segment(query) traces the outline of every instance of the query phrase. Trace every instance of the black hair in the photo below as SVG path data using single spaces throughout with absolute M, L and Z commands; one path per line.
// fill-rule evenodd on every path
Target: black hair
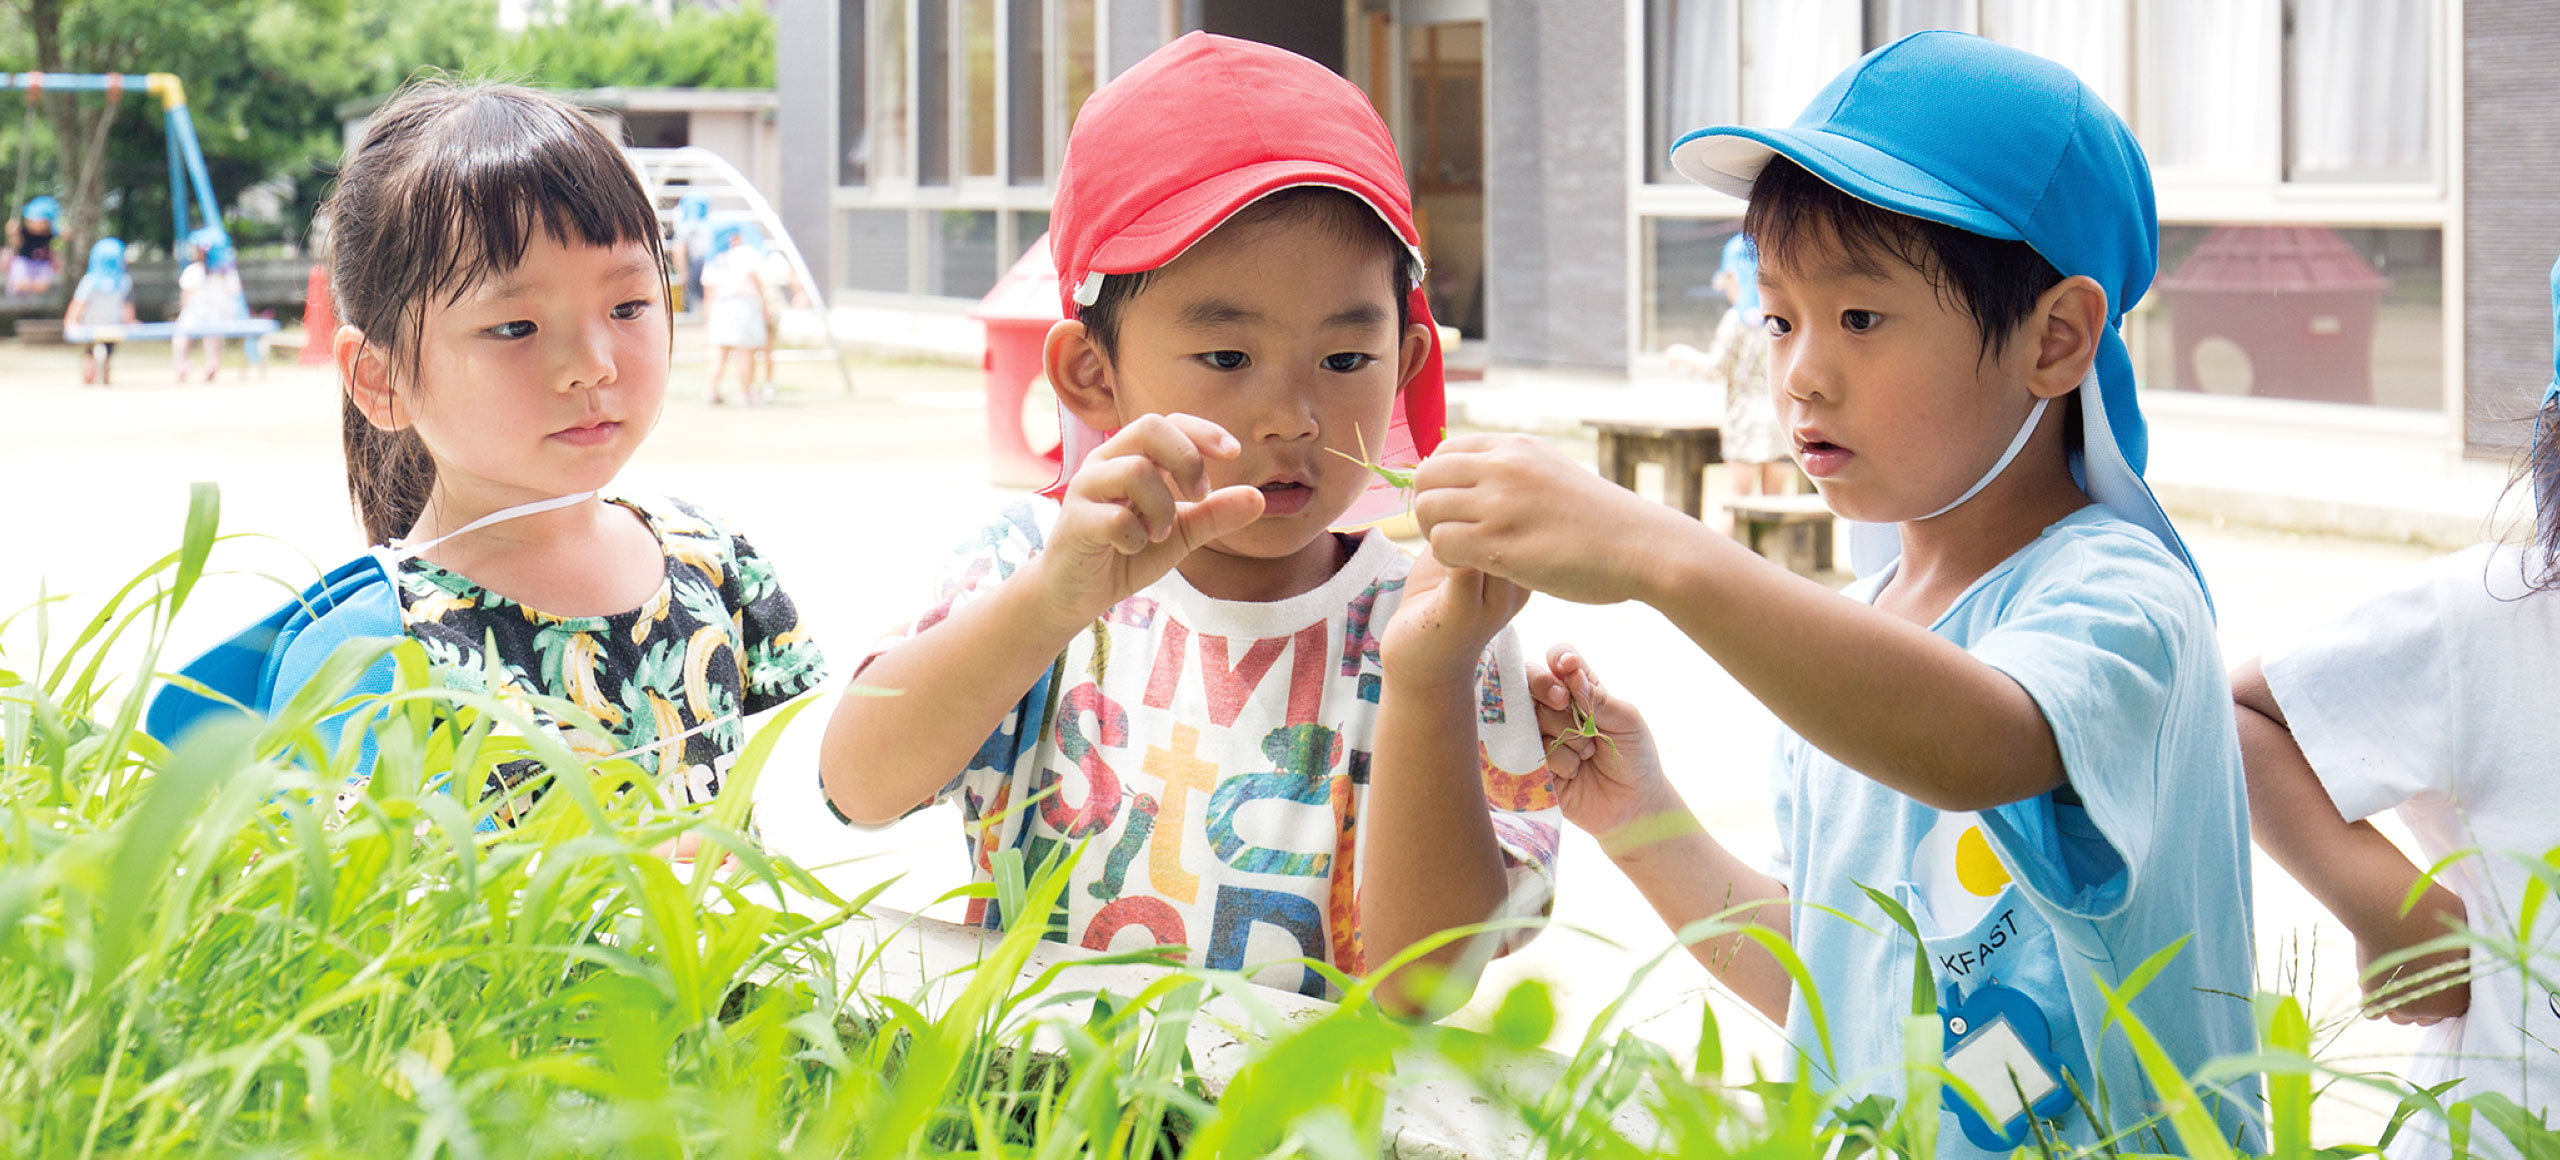
M 1404 242 L 1368 204 L 1347 191 L 1325 186 L 1295 186 L 1276 191 L 1245 206 L 1216 227 L 1221 230 L 1237 226 L 1316 222 L 1330 228 L 1338 239 L 1350 244 L 1376 247 L 1392 256 L 1391 293 L 1399 339 L 1411 320 L 1407 296 L 1411 259 Z M 1153 271 L 1106 275 L 1094 304 L 1079 307 L 1076 315 L 1106 359 L 1116 358 L 1122 310 L 1145 288 Z
M 2535 544 L 2527 555 L 2528 587 L 2537 592 L 2560 590 L 2560 397 L 2555 397 L 2539 408 L 2532 421 L 2533 441 L 2522 471 L 2522 478 L 2529 486 L 2535 513 L 2536 531 Z M 2538 561 L 2529 557 L 2539 554 Z
M 1853 271 L 1882 274 L 1886 262 L 1897 262 L 1918 272 L 1946 302 L 1964 311 L 1978 325 L 1984 357 L 1999 354 L 2020 326 L 2028 321 L 2040 296 L 2065 279 L 2063 274 L 2025 242 L 1992 238 L 1884 208 L 1849 195 L 1782 155 L 1771 159 L 1753 182 L 1742 228 L 1752 238 L 1763 267 L 1797 268 L 1813 247 L 1832 240 Z
M 393 376 L 415 379 L 428 303 L 438 295 L 451 305 L 485 279 L 515 269 L 538 230 L 556 242 L 604 247 L 640 243 L 662 267 L 665 257 L 654 203 L 619 147 L 584 113 L 557 98 L 518 86 L 431 79 L 404 86 L 375 116 L 341 172 L 328 201 L 330 277 L 340 319 L 382 350 Z M 434 463 L 413 429 L 377 429 L 342 389 L 342 436 L 351 498 L 373 543 L 406 533 L 423 511 L 435 479 Z

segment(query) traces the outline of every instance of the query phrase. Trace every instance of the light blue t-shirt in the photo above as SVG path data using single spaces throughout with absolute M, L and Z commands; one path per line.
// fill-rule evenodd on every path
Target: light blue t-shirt
M 1825 1005 L 1833 1052 L 1828 1065 L 1800 993 L 1787 1023 L 1802 1068 L 1849 1094 L 1903 1095 L 1904 1021 L 1913 1013 L 1914 943 L 1860 885 L 1896 898 L 1912 915 L 1928 946 L 1944 1059 L 1998 1104 L 1994 1121 L 1943 1113 L 1940 1156 L 2005 1155 L 2009 1138 L 2032 1142 L 2018 1096 L 2080 1145 L 2096 1138 L 2072 1097 L 2073 1086 L 2118 1130 L 2154 1116 L 2156 1102 L 2120 1029 L 2102 1031 L 2107 1004 L 2097 982 L 2117 987 L 2155 952 L 2184 937 L 2188 944 L 2131 1006 L 2187 1074 L 2215 1058 L 2254 1052 L 2251 892 L 2245 784 L 2228 687 L 2210 613 L 2195 579 L 2150 534 L 2094 504 L 2057 522 L 1962 593 L 1931 629 L 2017 681 L 2039 705 L 2054 734 L 2069 781 L 2064 790 L 1974 814 L 1935 811 L 1846 767 L 1784 731 L 1774 760 L 1782 880 L 1790 886 L 1794 940 Z M 2219 1110 L 2229 1133 L 2254 1134 L 2259 1091 L 2252 1080 Z M 2157 1141 L 2143 1128 L 2130 1150 L 2177 1149 L 2175 1129 L 2160 1121 Z M 1853 584 L 1846 594 L 1869 603 L 1893 574 L 1891 568 Z M 1938 1084 L 1918 1098 L 1941 1101 Z

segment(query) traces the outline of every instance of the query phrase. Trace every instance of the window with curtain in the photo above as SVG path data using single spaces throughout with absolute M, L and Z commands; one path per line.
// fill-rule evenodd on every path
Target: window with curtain
M 1738 121 L 1740 56 L 1736 33 L 1736 0 L 1649 0 L 1647 7 L 1646 68 L 1646 138 L 1639 149 L 1646 158 L 1648 181 L 1676 183 L 1682 181 L 1667 163 L 1671 144 L 1689 131 L 1709 125 Z
M 2076 0 L 2066 4 L 2051 0 L 1981 0 L 1980 34 L 2065 65 L 2118 113 L 2130 120 L 2127 49 L 2130 17 L 2127 0 Z
M 869 54 L 863 80 L 869 88 L 864 154 L 868 176 L 874 183 L 910 179 L 915 175 L 913 138 L 910 134 L 908 0 L 873 0 L 865 6 L 869 9 Z
M 959 60 L 956 66 L 962 81 L 961 133 L 957 144 L 965 166 L 963 176 L 973 178 L 991 178 L 997 175 L 998 138 L 997 67 L 998 36 L 996 0 L 960 0 Z
M 2139 49 L 2143 73 L 2142 117 L 2137 127 L 2153 169 L 2243 178 L 2264 176 L 2275 153 L 2275 119 L 2266 113 L 2277 56 L 2276 25 L 2268 0 L 2149 0 L 2141 7 L 2144 26 Z
M 1864 54 L 1864 7 L 1860 0 L 1743 0 L 1741 22 L 1748 50 L 1743 53 L 1741 121 L 1756 125 L 1784 125 L 1793 121 L 1825 83 Z
M 842 0 L 838 6 L 839 62 L 837 126 L 839 157 L 838 184 L 852 187 L 867 183 L 872 139 L 865 105 L 870 91 L 865 78 L 871 65 L 868 48 L 867 5 L 864 0 Z
M 2284 13 L 2285 177 L 2289 180 L 2426 181 L 2432 173 L 2434 23 L 2431 0 L 2287 0 Z
M 1941 29 L 1980 33 L 1980 15 L 1975 0 L 1864 0 L 1864 45 L 1869 52 L 1918 31 Z

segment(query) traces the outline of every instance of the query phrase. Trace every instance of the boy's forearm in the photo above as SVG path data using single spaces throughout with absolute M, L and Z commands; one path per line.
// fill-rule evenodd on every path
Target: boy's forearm
M 1360 913 L 1363 959 L 1373 971 L 1410 945 L 1440 931 L 1488 920 L 1500 909 L 1509 885 L 1484 796 L 1477 736 L 1476 688 L 1471 671 L 1460 681 L 1401 678 L 1391 669 L 1383 681 L 1366 811 Z M 1434 997 L 1429 989 L 1390 982 L 1381 994 L 1384 1000 L 1411 1011 Z M 1446 971 L 1462 959 L 1468 940 L 1458 940 L 1422 960 Z M 1460 995 L 1472 991 L 1472 978 L 1456 981 Z
M 1942 637 L 1770 564 L 1700 523 L 1683 520 L 1646 548 L 1636 584 L 1638 598 L 1660 610 L 1781 721 L 1815 747 L 1853 770 L 1935 809 L 1977 810 L 2028 799 L 2063 785 L 2064 771 L 2054 735 L 2032 697 L 2012 679 Z
M 1706 832 L 1690 809 L 1674 795 L 1615 833 L 1600 836 L 1613 861 L 1673 932 L 1748 904 L 1761 904 L 1726 917 L 1735 926 L 1758 925 L 1785 937 L 1791 934 L 1787 886 L 1741 861 Z M 1735 994 L 1774 1021 L 1784 1023 L 1791 999 L 1793 980 L 1760 942 L 1742 933 L 1726 933 L 1689 944 L 1689 952 Z
M 859 674 L 830 717 L 820 752 L 821 781 L 834 808 L 858 823 L 889 822 L 928 799 L 969 763 L 987 738 L 1084 626 L 1056 624 L 1040 605 L 1028 565 L 985 596 L 957 607 L 944 621 L 881 654 Z M 880 690 L 894 695 L 864 695 L 862 689 Z

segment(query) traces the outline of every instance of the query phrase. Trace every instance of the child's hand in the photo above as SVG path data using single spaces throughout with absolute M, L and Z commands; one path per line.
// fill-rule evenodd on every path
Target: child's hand
M 1493 638 L 1523 608 L 1531 592 L 1510 582 L 1470 569 L 1446 569 L 1427 551 L 1412 565 L 1398 609 L 1380 634 L 1380 665 L 1392 676 L 1472 683 L 1480 655 Z
M 1235 458 L 1242 449 L 1232 436 L 1209 420 L 1182 414 L 1150 415 L 1132 422 L 1090 454 L 1074 473 L 1049 545 L 1026 569 L 1037 572 L 1052 613 L 1064 624 L 1083 624 L 1165 575 L 1187 554 L 1252 523 L 1262 512 L 1263 497 L 1255 486 L 1239 485 L 1210 490 L 1208 460 Z
M 1591 674 L 1586 662 L 1568 643 L 1551 646 L 1545 666 L 1529 665 L 1529 683 L 1550 772 L 1556 777 L 1559 802 L 1566 819 L 1611 846 L 1620 838 L 1635 842 L 1640 835 L 1630 830 L 1649 818 L 1689 818 L 1664 776 L 1653 741 L 1641 715 L 1631 703 L 1611 697 Z
M 1521 435 L 1464 435 L 1445 442 L 1417 468 L 1414 512 L 1435 554 L 1449 567 L 1475 568 L 1552 595 L 1587 603 L 1610 603 L 1639 596 L 1643 565 L 1657 546 L 1677 541 L 1668 521 L 1697 525 L 1674 509 L 1642 499 L 1587 470 L 1541 440 Z
M 2457 948 L 2375 969 L 2380 960 L 2396 951 L 2431 941 L 2465 925 L 2468 911 L 2460 898 L 2442 885 L 2431 885 L 2408 915 L 2395 916 L 2393 931 L 2357 937 L 2357 959 L 2367 1015 L 2398 1023 L 2424 1026 L 2465 1015 L 2468 1008 L 2467 948 Z

